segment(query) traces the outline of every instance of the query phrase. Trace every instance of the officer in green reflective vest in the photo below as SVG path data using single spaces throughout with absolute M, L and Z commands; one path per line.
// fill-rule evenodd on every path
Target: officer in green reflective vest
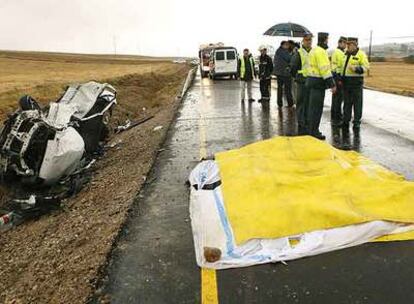
M 364 52 L 358 48 L 358 39 L 349 37 L 347 41 L 347 50 L 345 54 L 345 59 L 343 70 L 344 96 L 344 117 L 343 126 L 344 130 L 348 131 L 350 122 L 352 117 L 352 109 L 353 111 L 353 129 L 355 135 L 359 135 L 361 121 L 363 108 L 363 90 L 364 76 L 369 68 L 368 58 Z
M 328 41 L 329 33 L 318 33 L 318 46 L 312 49 L 309 55 L 310 68 L 306 83 L 310 91 L 309 100 L 309 109 L 308 113 L 309 129 L 309 134 L 312 136 L 321 140 L 325 140 L 325 136 L 320 132 L 319 128 L 322 115 L 326 88 L 331 88 L 332 93 L 336 94 L 336 86 L 331 72 L 331 68 L 329 58 L 327 51 L 328 47 Z
M 306 80 L 309 74 L 310 67 L 309 56 L 312 46 L 312 34 L 306 34 L 303 38 L 301 46 L 298 50 L 292 57 L 290 64 L 290 69 L 291 73 L 294 78 L 297 85 L 296 88 L 296 111 L 298 126 L 298 135 L 304 135 L 308 134 L 308 127 L 309 93 L 309 89 L 306 85 Z
M 243 50 L 243 56 L 240 57 L 238 61 L 238 75 L 241 81 L 241 102 L 244 102 L 246 89 L 247 88 L 248 101 L 251 103 L 255 101 L 252 95 L 252 82 L 256 75 L 254 59 L 247 48 Z
M 342 109 L 343 105 L 343 81 L 341 75 L 343 71 L 344 60 L 345 56 L 344 51 L 346 47 L 347 38 L 341 36 L 338 42 L 338 46 L 333 52 L 331 58 L 331 68 L 334 79 L 337 86 L 336 94 L 332 94 L 331 109 L 331 122 L 332 126 L 341 126 L 343 118 L 343 113 Z

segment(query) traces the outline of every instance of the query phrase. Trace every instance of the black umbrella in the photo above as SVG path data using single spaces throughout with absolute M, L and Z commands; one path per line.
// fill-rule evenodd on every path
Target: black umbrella
M 277 24 L 268 29 L 264 34 L 264 35 L 273 36 L 279 36 L 298 37 L 302 37 L 306 34 L 311 34 L 311 32 L 305 27 L 301 25 L 293 23 L 287 22 L 289 23 L 283 23 Z

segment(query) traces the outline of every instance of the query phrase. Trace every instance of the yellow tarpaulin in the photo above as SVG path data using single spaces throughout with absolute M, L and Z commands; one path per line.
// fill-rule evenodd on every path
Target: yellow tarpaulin
M 414 183 L 407 181 L 401 176 L 386 169 L 356 152 L 338 150 L 328 144 L 308 136 L 302 137 L 278 137 L 246 146 L 238 149 L 216 154 L 216 160 L 219 164 L 225 208 L 238 245 L 250 239 L 257 238 L 275 238 L 294 235 L 317 230 L 339 227 L 376 220 L 383 220 L 408 223 L 414 223 Z M 384 240 L 414 239 L 414 232 L 406 234 L 382 239 Z

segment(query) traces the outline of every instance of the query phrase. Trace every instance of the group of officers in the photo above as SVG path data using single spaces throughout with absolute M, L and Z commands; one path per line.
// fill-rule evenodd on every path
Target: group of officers
M 354 135 L 359 136 L 363 105 L 363 90 L 364 76 L 370 67 L 366 54 L 358 46 L 358 39 L 351 37 L 340 37 L 338 44 L 330 59 L 327 51 L 329 33 L 318 33 L 317 47 L 312 47 L 313 34 L 305 34 L 299 47 L 294 50 L 285 71 L 296 81 L 296 111 L 299 135 L 309 135 L 322 140 L 326 138 L 319 130 L 322 115 L 326 89 L 330 89 L 332 93 L 331 116 L 331 124 L 335 127 L 342 128 L 344 132 L 348 132 L 352 118 Z M 271 75 L 275 74 L 272 59 L 268 56 L 266 47 L 260 47 L 260 53 L 258 75 L 255 70 L 254 61 L 248 49 L 245 49 L 239 61 L 239 76 L 242 82 L 241 98 L 244 103 L 246 87 L 249 102 L 253 102 L 251 84 L 253 78 L 258 77 L 260 81 L 261 98 L 259 102 L 270 102 L 270 93 Z M 279 86 L 287 79 L 281 78 L 277 85 Z M 278 97 L 278 107 L 282 106 L 281 101 Z M 288 100 L 288 107 L 294 106 Z M 277 78 L 281 77 L 276 74 Z

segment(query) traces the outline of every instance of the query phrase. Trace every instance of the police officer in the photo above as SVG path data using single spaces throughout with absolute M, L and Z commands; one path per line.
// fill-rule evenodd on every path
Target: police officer
M 338 39 L 338 44 L 337 48 L 333 52 L 331 58 L 331 68 L 334 79 L 337 86 L 336 94 L 332 94 L 331 111 L 331 123 L 333 127 L 342 125 L 343 115 L 342 109 L 343 101 L 343 84 L 341 75 L 343 71 L 344 59 L 344 51 L 346 47 L 347 38 L 341 36 L 339 40 Z
M 290 65 L 290 68 L 293 78 L 294 76 L 297 87 L 296 92 L 296 111 L 298 126 L 298 135 L 303 135 L 308 134 L 308 124 L 309 94 L 309 89 L 306 85 L 306 80 L 308 76 L 310 67 L 309 58 L 309 54 L 311 50 L 312 46 L 312 34 L 306 34 L 303 38 L 301 46 L 296 53 L 293 54 Z
M 310 68 L 308 77 L 305 84 L 310 88 L 309 103 L 309 110 L 308 114 L 309 126 L 309 134 L 312 136 L 321 140 L 325 140 L 325 136 L 321 133 L 319 129 L 323 108 L 326 88 L 331 88 L 332 93 L 336 94 L 336 86 L 331 71 L 329 57 L 327 52 L 328 46 L 328 33 L 318 33 L 318 46 L 312 49 L 309 55 Z
M 364 74 L 369 70 L 369 63 L 366 54 L 358 48 L 358 38 L 349 37 L 347 40 L 347 50 L 345 54 L 345 59 L 343 70 L 344 98 L 344 119 L 343 126 L 344 130 L 348 131 L 350 122 L 352 117 L 352 109 L 354 113 L 353 126 L 354 134 L 359 135 L 361 121 L 363 108 L 363 92 Z
M 260 86 L 261 98 L 258 102 L 269 102 L 270 98 L 271 78 L 271 77 L 273 70 L 273 63 L 271 58 L 267 54 L 267 48 L 264 46 L 260 46 L 259 50 L 261 54 L 259 60 L 259 72 Z

